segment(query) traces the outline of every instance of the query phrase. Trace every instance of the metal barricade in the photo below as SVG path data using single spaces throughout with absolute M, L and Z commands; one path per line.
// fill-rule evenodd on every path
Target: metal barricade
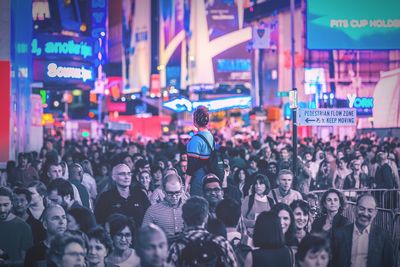
M 397 212 L 394 216 L 393 231 L 392 235 L 394 244 L 395 258 L 397 265 L 394 266 L 400 266 L 400 212 Z

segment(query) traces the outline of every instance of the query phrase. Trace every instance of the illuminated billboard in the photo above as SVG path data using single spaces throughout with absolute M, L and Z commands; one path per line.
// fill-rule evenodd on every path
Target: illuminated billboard
M 366 49 L 372 50 L 377 49 L 400 49 L 400 0 L 355 0 L 351 1 L 343 0 L 307 0 L 307 45 L 308 49 Z

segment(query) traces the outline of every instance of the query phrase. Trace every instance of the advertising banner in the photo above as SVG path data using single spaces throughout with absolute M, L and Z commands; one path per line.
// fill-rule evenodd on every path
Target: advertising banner
M 400 1 L 396 0 L 355 0 L 351 1 L 343 0 L 327 0 L 323 1 L 317 0 L 307 0 L 307 47 L 310 49 L 366 49 L 370 50 L 377 49 L 400 49 Z
M 78 86 L 81 88 L 93 86 L 95 78 L 95 72 L 93 66 L 90 64 L 82 63 L 71 61 L 64 61 L 38 60 L 34 60 L 34 70 L 33 77 L 35 81 L 40 81 L 50 88 L 53 86 L 59 87 L 62 86 L 65 90 L 64 86 Z
M 182 46 L 182 40 L 178 40 L 178 35 L 184 34 L 184 0 L 160 0 L 160 49 L 161 57 L 166 57 L 167 47 L 173 45 L 175 48 L 165 65 L 165 74 L 166 72 L 165 83 L 166 86 L 173 86 L 177 88 L 181 87 L 182 50 L 187 48 Z
M 54 35 L 38 34 L 32 39 L 31 46 L 31 52 L 34 58 L 42 58 L 50 59 L 48 58 L 61 59 L 75 60 L 86 61 L 92 61 L 96 58 L 99 51 L 99 45 L 96 43 L 94 38 L 82 37 L 73 37 L 61 35 Z
M 124 93 L 136 93 L 141 92 L 143 87 L 149 87 L 150 77 L 150 62 L 151 48 L 150 43 L 151 29 L 150 25 L 151 1 L 122 0 L 122 40 L 123 46 L 122 65 L 124 81 Z
M 228 46 L 223 51 L 212 58 L 215 83 L 243 83 L 251 81 L 251 53 L 247 53 L 247 41 L 234 46 Z M 236 1 L 216 0 L 214 1 L 207 1 L 205 6 L 206 10 L 209 36 L 209 41 L 211 42 L 220 38 L 226 38 L 226 44 L 238 43 L 235 39 L 239 37 L 233 33 L 241 29 L 239 13 L 243 11 Z

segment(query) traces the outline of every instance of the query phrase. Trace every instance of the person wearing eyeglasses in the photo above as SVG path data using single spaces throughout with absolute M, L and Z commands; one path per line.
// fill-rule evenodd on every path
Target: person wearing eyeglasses
M 72 266 L 77 267 L 85 267 L 86 265 L 85 260 L 87 248 L 88 247 L 87 240 L 78 235 L 63 233 L 65 234 L 58 234 L 52 241 L 48 253 L 48 258 L 51 263 L 47 266 L 68 267 Z
M 134 223 L 125 216 L 116 216 L 108 221 L 110 235 L 112 239 L 113 243 L 113 249 L 106 259 L 106 266 L 110 266 L 129 267 L 135 266 L 139 264 L 140 260 L 135 251 L 132 247 L 133 247 L 135 232 Z
M 219 202 L 223 200 L 224 196 L 224 193 L 221 182 L 216 175 L 215 175 L 211 173 L 207 175 L 206 175 L 203 181 L 203 193 L 204 197 L 207 201 L 209 204 L 209 219 L 215 219 L 216 217 L 216 208 Z
M 138 228 L 142 223 L 145 212 L 150 205 L 147 195 L 141 190 L 134 191 L 131 189 L 132 175 L 130 168 L 125 164 L 117 164 L 112 170 L 112 178 L 115 182 L 115 186 L 109 190 L 102 193 L 98 198 L 94 212 L 98 224 L 104 224 L 109 216 L 114 213 L 120 213 L 130 218 L 133 218 Z
M 164 195 L 165 195 L 164 200 L 149 207 L 145 214 L 143 221 L 142 227 L 148 225 L 152 223 L 157 225 L 162 228 L 165 232 L 170 241 L 174 236 L 182 231 L 184 226 L 182 217 L 183 193 L 182 179 L 179 175 L 175 173 L 171 173 L 171 174 L 164 176 L 162 180 L 162 187 Z

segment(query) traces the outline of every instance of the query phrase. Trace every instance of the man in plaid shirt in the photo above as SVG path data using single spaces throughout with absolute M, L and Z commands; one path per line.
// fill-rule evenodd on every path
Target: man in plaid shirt
M 185 203 L 182 208 L 182 215 L 185 225 L 185 229 L 180 238 L 179 238 L 173 243 L 172 243 L 169 251 L 168 262 L 175 266 L 181 266 L 183 261 L 182 258 L 183 251 L 189 243 L 194 242 L 199 239 L 214 243 L 219 249 L 221 253 L 220 258 L 221 262 L 225 263 L 225 266 L 231 266 L 236 267 L 237 265 L 235 253 L 229 242 L 224 237 L 211 234 L 205 229 L 205 225 L 208 219 L 209 206 L 207 201 L 203 197 L 194 196 Z

